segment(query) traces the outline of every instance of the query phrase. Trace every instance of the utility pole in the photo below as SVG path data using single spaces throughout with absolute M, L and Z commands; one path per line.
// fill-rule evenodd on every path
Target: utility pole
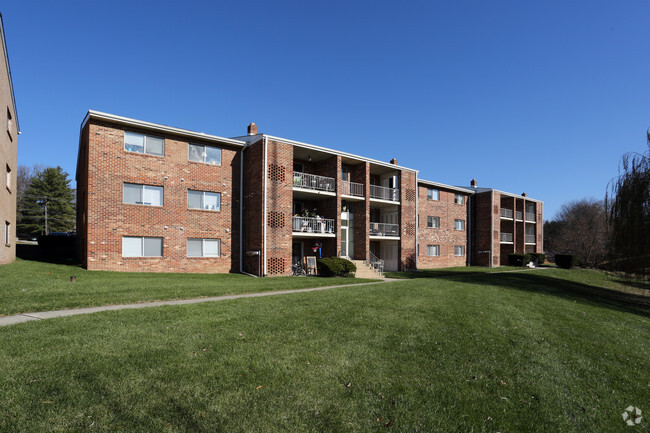
M 44 197 L 44 214 L 45 218 L 44 222 L 45 226 L 45 235 L 49 235 L 48 224 L 48 197 Z

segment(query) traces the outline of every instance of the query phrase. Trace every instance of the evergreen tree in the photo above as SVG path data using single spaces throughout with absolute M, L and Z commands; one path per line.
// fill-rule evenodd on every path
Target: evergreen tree
M 46 168 L 33 177 L 23 194 L 19 205 L 17 227 L 18 233 L 37 235 L 53 232 L 69 232 L 75 227 L 75 210 L 73 193 L 69 185 L 68 173 L 64 172 L 62 168 L 57 166 L 56 168 Z

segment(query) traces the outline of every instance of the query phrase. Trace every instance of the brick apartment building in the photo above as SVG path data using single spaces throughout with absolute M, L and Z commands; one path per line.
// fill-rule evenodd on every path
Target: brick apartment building
M 9 263 L 15 259 L 16 221 L 16 213 L 17 151 L 17 140 L 19 129 L 13 86 L 2 18 L 0 13 L 0 36 L 2 44 L 2 52 L 4 56 L 4 62 L 0 62 L 0 107 L 6 114 L 6 133 L 0 134 L 0 170 L 2 170 L 3 185 L 0 189 L 0 224 L 2 224 L 2 241 L 0 245 L 0 264 Z
M 383 162 L 344 152 L 260 133 L 252 123 L 244 137 L 224 138 L 93 111 L 89 111 L 81 126 L 77 176 L 77 222 L 81 261 L 89 269 L 161 272 L 241 272 L 257 275 L 291 275 L 293 264 L 308 256 L 338 256 L 383 265 L 385 270 L 443 267 L 471 264 L 474 256 L 472 247 L 473 231 L 483 229 L 475 220 L 484 216 L 473 207 L 473 197 L 484 193 L 474 188 L 457 187 L 419 179 L 417 170 L 399 166 L 396 160 Z M 541 238 L 533 247 L 541 251 Z M 541 201 L 537 207 L 541 223 Z M 513 243 L 513 250 L 518 251 L 519 243 Z

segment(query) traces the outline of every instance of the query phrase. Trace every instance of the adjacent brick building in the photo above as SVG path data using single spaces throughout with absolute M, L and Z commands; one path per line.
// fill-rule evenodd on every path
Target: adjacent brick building
M 0 13 L 0 36 L 4 61 L 0 61 L 0 109 L 6 118 L 6 132 L 0 133 L 0 170 L 2 174 L 2 186 L 0 186 L 0 222 L 2 229 L 0 244 L 0 264 L 9 263 L 15 259 L 16 237 L 16 215 L 17 191 L 16 187 L 17 177 L 17 143 L 19 128 L 12 80 L 2 18 Z
M 82 123 L 77 171 L 79 252 L 83 264 L 89 269 L 162 272 L 242 272 L 257 275 L 290 275 L 294 263 L 304 263 L 305 257 L 338 256 L 382 266 L 386 270 L 472 265 L 474 230 L 483 229 L 475 220 L 484 217 L 473 206 L 473 197 L 484 192 L 418 179 L 418 170 L 399 166 L 396 160 L 384 162 L 344 152 L 260 133 L 254 124 L 249 125 L 247 135 L 233 138 L 218 137 L 98 112 L 90 111 Z

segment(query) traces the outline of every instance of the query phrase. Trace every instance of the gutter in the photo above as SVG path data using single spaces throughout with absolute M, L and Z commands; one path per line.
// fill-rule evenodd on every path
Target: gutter
M 263 276 L 267 275 L 267 211 L 267 191 L 268 185 L 267 181 L 268 171 L 268 140 L 266 134 L 264 137 L 264 194 L 263 225 L 263 256 L 264 260 L 263 267 Z

